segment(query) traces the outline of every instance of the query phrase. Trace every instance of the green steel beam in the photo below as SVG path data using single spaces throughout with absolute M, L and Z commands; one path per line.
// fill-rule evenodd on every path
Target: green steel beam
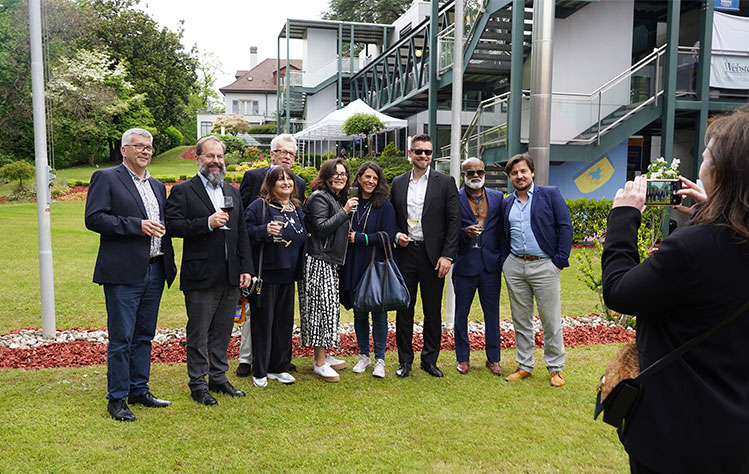
M 664 73 L 664 92 L 662 97 L 663 107 L 662 125 L 661 148 L 661 154 L 667 162 L 671 162 L 673 158 L 673 146 L 675 122 L 676 81 L 677 73 L 678 45 L 680 18 L 681 0 L 672 0 L 668 3 L 667 18 L 667 40 L 668 44 L 665 56 Z
M 290 83 L 289 72 L 290 74 L 289 59 L 290 52 L 289 23 L 289 19 L 287 19 L 285 33 L 286 31 L 286 73 L 284 78 L 285 90 L 286 88 L 285 99 L 286 103 L 285 106 L 286 118 L 286 122 L 284 126 L 284 132 L 288 133 L 290 130 Z
M 439 30 L 439 0 L 431 0 L 431 11 L 429 33 L 426 38 L 429 38 L 429 66 L 428 70 L 429 74 L 428 109 L 428 133 L 432 139 L 434 151 L 439 150 L 437 119 L 437 100 L 438 82 L 437 75 L 439 60 L 438 56 L 437 37 L 437 33 Z
M 349 46 L 350 58 L 350 70 L 349 72 L 352 76 L 354 73 L 354 53 L 355 49 L 354 44 L 354 26 L 352 23 L 350 26 L 350 42 Z M 350 94 L 349 101 L 353 100 L 351 97 L 351 91 Z M 350 92 L 352 89 L 350 85 Z
M 277 104 L 276 114 L 277 120 L 277 126 L 276 130 L 281 130 L 281 92 L 280 83 L 281 85 L 280 77 L 280 38 L 277 38 L 277 76 L 276 74 L 277 92 L 276 98 Z
M 343 26 L 340 22 L 338 25 L 338 32 L 337 65 L 337 101 L 336 108 L 338 109 L 342 107 L 342 54 L 343 44 L 342 39 L 343 29 L 342 31 Z
M 702 160 L 702 155 L 705 146 L 704 138 L 710 106 L 709 92 L 709 88 L 711 57 L 714 4 L 714 0 L 702 0 L 702 7 L 700 29 L 700 47 L 698 63 L 699 67 L 697 73 L 697 82 L 696 86 L 700 107 L 696 118 L 693 149 L 694 153 L 692 164 L 692 177 L 697 178 Z
M 524 54 L 523 50 L 524 30 L 524 8 L 525 2 L 522 0 L 513 0 L 512 9 L 512 25 L 510 87 L 510 95 L 508 99 L 508 119 L 507 144 L 508 156 L 510 157 L 520 153 L 521 138 L 522 94 L 523 64 Z

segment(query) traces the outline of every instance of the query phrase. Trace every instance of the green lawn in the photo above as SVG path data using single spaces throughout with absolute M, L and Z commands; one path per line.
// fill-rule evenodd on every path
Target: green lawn
M 386 379 L 374 379 L 370 373 L 357 375 L 343 370 L 340 384 L 328 384 L 312 377 L 310 360 L 295 360 L 299 368 L 296 385 L 286 386 L 272 382 L 265 389 L 252 388 L 250 381 L 230 376 L 235 385 L 249 394 L 241 400 L 220 396 L 218 407 L 197 406 L 189 397 L 185 364 L 155 364 L 152 370 L 151 387 L 156 395 L 173 401 L 173 406 L 163 409 L 133 408 L 139 421 L 125 424 L 112 421 L 105 412 L 106 368 L 102 366 L 70 369 L 0 370 L 0 472 L 393 472 L 604 473 L 627 472 L 627 459 L 612 427 L 592 420 L 594 387 L 607 362 L 618 349 L 618 345 L 568 348 L 566 387 L 550 388 L 540 351 L 535 352 L 538 369 L 530 379 L 508 384 L 477 365 L 467 376 L 447 368 L 445 378 L 436 380 L 417 368 L 408 379 L 395 378 L 395 355 L 388 354 Z M 503 367 L 513 367 L 514 350 L 502 351 Z M 444 367 L 455 355 L 449 352 L 440 357 Z
M 84 228 L 84 202 L 52 202 L 51 209 L 57 328 L 77 327 L 98 328 L 106 326 L 103 290 L 91 281 L 98 247 L 98 235 Z M 35 204 L 5 204 L 0 204 L 0 239 L 9 251 L 0 253 L 0 267 L 4 269 L 4 284 L 0 286 L 0 335 L 21 327 L 41 327 L 39 292 L 39 279 L 37 222 Z M 562 272 L 562 314 L 570 316 L 585 315 L 596 311 L 597 297 L 577 279 L 576 259 L 570 258 L 572 267 Z M 186 322 L 183 296 L 176 283 L 166 291 L 162 300 L 159 327 L 182 327 Z M 507 294 L 503 284 L 500 300 L 500 316 L 509 320 L 510 314 Z M 471 319 L 482 318 L 477 295 L 472 309 Z M 182 246 L 181 239 L 174 239 L 178 268 Z M 352 313 L 343 310 L 342 321 L 353 321 Z M 417 304 L 417 320 L 422 318 L 419 300 Z

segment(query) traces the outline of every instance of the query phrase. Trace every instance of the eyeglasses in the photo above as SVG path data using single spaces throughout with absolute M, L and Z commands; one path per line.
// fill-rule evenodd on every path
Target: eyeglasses
M 434 150 L 416 149 L 411 149 L 412 153 L 413 153 L 416 155 L 428 155 L 426 156 L 432 155 L 433 151 Z
M 152 153 L 154 150 L 153 146 L 147 145 L 137 144 L 133 145 L 127 144 L 123 146 L 128 146 L 132 147 L 139 153 L 144 152 L 144 151 Z
M 341 173 L 336 173 L 332 175 L 332 178 L 346 178 L 349 176 L 348 172 L 343 172 Z
M 475 176 L 482 177 L 486 174 L 485 170 L 478 169 L 480 170 L 469 170 L 464 172 L 464 173 L 467 177 L 471 178 Z
M 293 159 L 297 158 L 296 157 L 295 153 L 290 152 L 285 150 L 272 150 L 272 152 L 287 156 Z
M 207 160 L 212 161 L 215 159 L 221 160 L 224 159 L 224 155 L 220 154 L 219 155 L 209 154 L 202 154 L 204 155 L 199 155 L 206 158 Z

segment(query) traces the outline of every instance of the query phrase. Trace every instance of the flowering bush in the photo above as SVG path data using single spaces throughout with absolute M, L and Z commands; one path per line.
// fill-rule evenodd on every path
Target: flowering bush
M 646 174 L 647 179 L 678 179 L 679 174 L 678 169 L 681 160 L 674 158 L 670 166 L 662 156 L 649 164 Z

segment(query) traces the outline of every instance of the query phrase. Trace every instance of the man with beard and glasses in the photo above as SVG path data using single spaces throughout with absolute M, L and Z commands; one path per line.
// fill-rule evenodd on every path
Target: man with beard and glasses
M 188 319 L 186 333 L 187 367 L 192 398 L 199 404 L 216 405 L 217 401 L 208 390 L 240 398 L 246 394 L 231 385 L 226 376 L 228 368 L 227 351 L 234 322 L 234 313 L 241 288 L 249 287 L 253 270 L 248 233 L 244 221 L 244 212 L 239 191 L 224 182 L 226 171 L 224 160 L 225 146 L 218 137 L 208 136 L 199 140 L 196 145 L 198 175 L 174 186 L 166 204 L 166 228 L 169 235 L 184 238 L 180 288 L 184 293 Z M 232 197 L 232 207 L 224 198 Z
M 502 269 L 507 287 L 516 339 L 518 368 L 505 379 L 509 381 L 519 380 L 530 376 L 533 370 L 533 354 L 535 346 L 533 319 L 534 296 L 544 334 L 544 355 L 552 386 L 559 387 L 565 384 L 563 373 L 565 354 L 561 323 L 561 294 L 560 277 L 562 269 L 568 266 L 573 232 L 568 208 L 558 188 L 549 186 L 535 186 L 534 181 L 534 163 L 531 156 L 526 153 L 513 156 L 506 165 L 505 171 L 515 189 L 514 193 L 506 197 L 503 204 L 505 242 L 503 252 L 504 261 Z
M 391 188 L 391 202 L 395 210 L 397 254 L 400 269 L 411 296 L 410 307 L 396 312 L 396 337 L 399 361 L 396 376 L 403 378 L 409 375 L 414 357 L 412 342 L 414 313 L 417 289 L 420 285 L 424 317 L 423 346 L 421 353 L 421 368 L 436 378 L 444 375 L 436 364 L 439 355 L 441 342 L 442 298 L 445 278 L 456 255 L 460 233 L 460 202 L 455 181 L 452 177 L 429 168 L 432 159 L 433 145 L 429 135 L 423 134 L 413 136 L 408 154 L 413 166 L 412 170 L 394 178 Z
M 503 372 L 500 363 L 499 301 L 501 284 L 500 273 L 501 252 L 503 236 L 502 193 L 492 189 L 485 188 L 485 164 L 477 158 L 471 157 L 462 164 L 462 175 L 464 186 L 459 192 L 461 204 L 461 237 L 452 275 L 455 292 L 455 313 L 454 332 L 457 366 L 457 371 L 462 374 L 467 374 L 470 369 L 470 345 L 468 337 L 467 319 L 477 290 L 484 315 L 485 335 L 486 365 L 494 375 L 500 376 Z

